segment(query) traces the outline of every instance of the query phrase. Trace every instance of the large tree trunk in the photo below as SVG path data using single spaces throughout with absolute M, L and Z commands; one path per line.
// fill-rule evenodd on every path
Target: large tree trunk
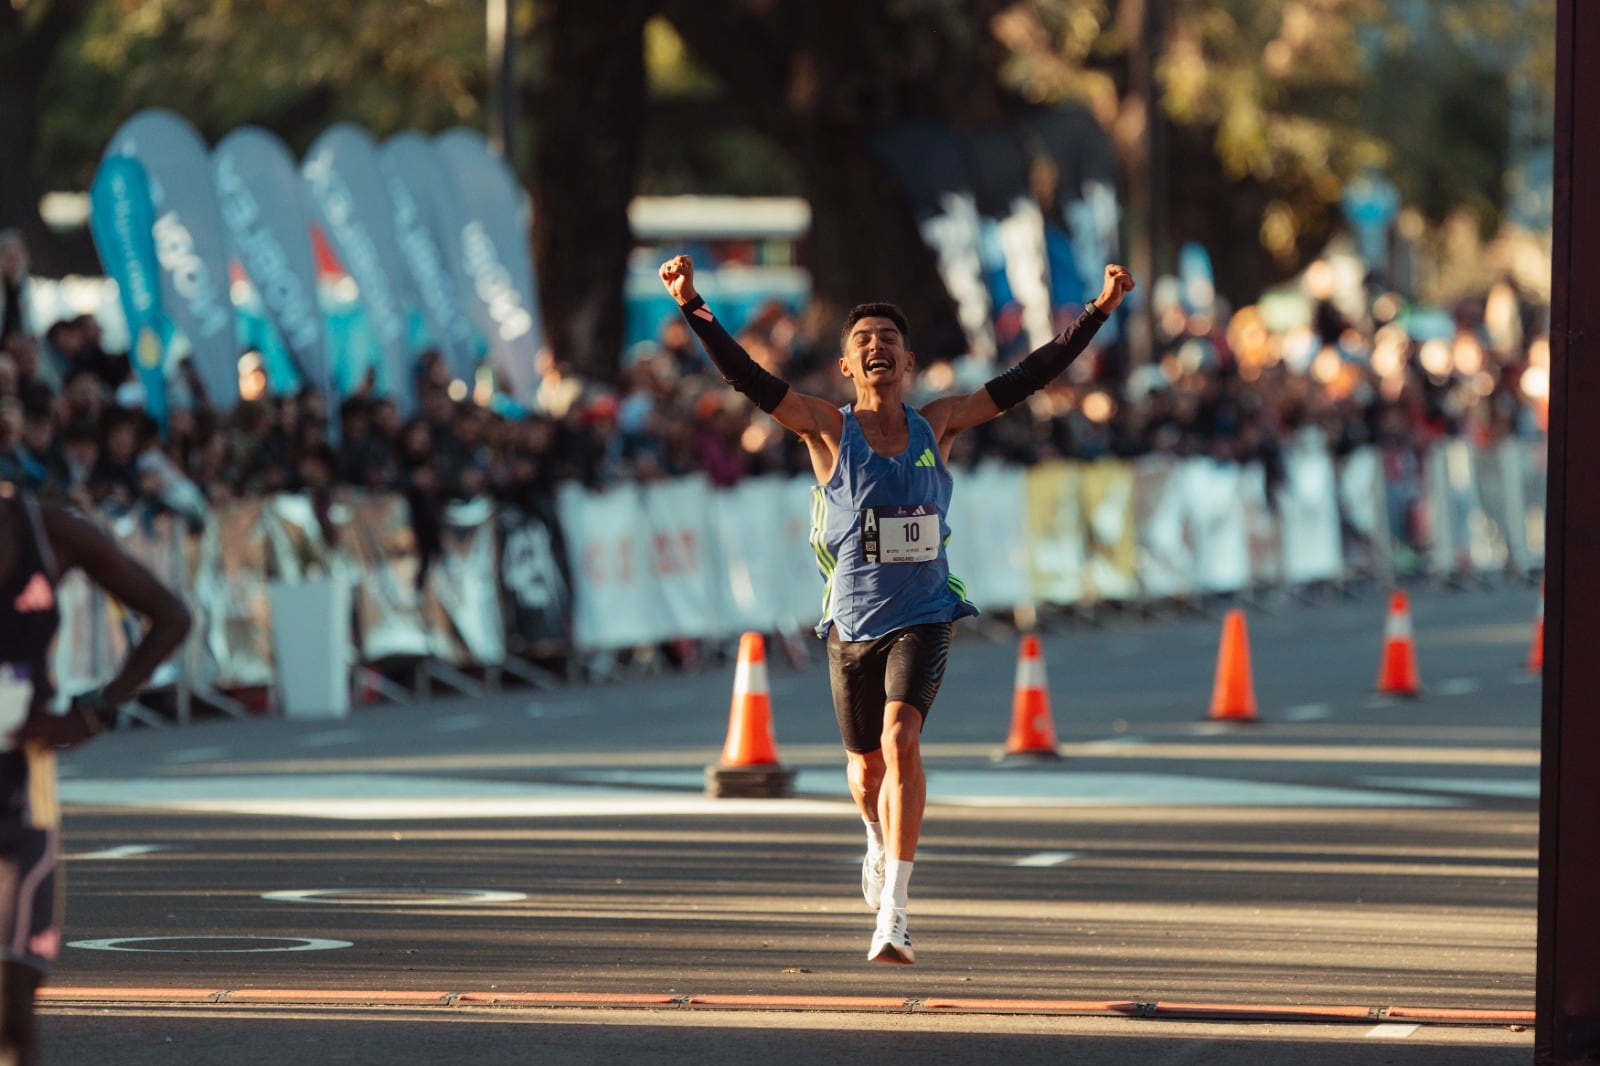
M 801 261 L 811 272 L 813 291 L 806 318 L 807 331 L 825 347 L 842 325 L 845 313 L 856 304 L 873 301 L 895 302 L 907 313 L 911 328 L 911 347 L 924 359 L 958 354 L 966 350 L 966 339 L 932 253 L 919 232 L 910 203 L 880 160 L 857 138 L 816 137 L 800 155 L 805 190 L 812 207 L 812 226 Z
M 712 5 L 694 0 L 664 0 L 664 10 L 701 63 L 716 73 L 728 92 L 715 106 L 729 110 L 739 122 L 792 147 L 812 211 L 812 230 L 801 250 L 801 262 L 813 274 L 812 326 L 824 338 L 840 324 L 844 310 L 859 302 L 888 299 L 903 306 L 911 320 L 914 346 L 924 357 L 957 354 L 967 347 L 951 300 L 940 277 L 935 253 L 921 238 L 911 204 L 890 167 L 873 150 L 873 140 L 894 119 L 923 116 L 956 128 L 1001 118 L 1004 107 L 993 70 L 997 49 L 985 26 L 996 0 L 968 0 L 962 10 L 910 6 L 909 10 L 857 0 L 822 0 L 776 5 L 757 0 Z
M 580 0 L 548 0 L 540 6 L 535 44 L 543 43 L 546 69 L 542 84 L 532 96 L 538 134 L 533 185 L 534 216 L 533 243 L 547 341 L 555 356 L 586 377 L 611 381 L 620 367 L 624 328 L 623 284 L 632 240 L 626 212 L 636 189 L 645 117 L 644 24 L 657 5 L 651 0 L 609 0 L 601 5 Z
M 42 189 L 34 168 L 38 121 L 41 105 L 41 86 L 64 39 L 80 25 L 91 5 L 90 0 L 48 0 L 43 14 L 30 17 L 25 4 L 0 3 L 0 146 L 4 146 L 5 159 L 0 168 L 0 225 L 19 227 L 28 243 L 35 273 L 57 275 L 93 264 L 83 262 L 87 248 L 85 239 L 63 240 L 50 233 L 39 216 L 38 207 Z

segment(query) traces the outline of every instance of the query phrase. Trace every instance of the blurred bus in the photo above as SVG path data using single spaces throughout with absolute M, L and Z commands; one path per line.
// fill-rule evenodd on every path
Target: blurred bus
M 625 288 L 627 345 L 657 339 L 663 322 L 678 313 L 658 278 L 658 268 L 665 259 L 677 254 L 691 254 L 695 264 L 695 286 L 730 330 L 737 330 L 759 308 L 775 300 L 796 313 L 808 302 L 811 290 L 809 273 L 797 266 L 797 247 L 810 229 L 810 205 L 799 197 L 639 196 L 630 204 L 629 219 L 634 241 Z

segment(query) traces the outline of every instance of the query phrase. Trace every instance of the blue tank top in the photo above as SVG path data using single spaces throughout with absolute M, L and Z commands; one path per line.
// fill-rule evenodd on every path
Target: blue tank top
M 931 426 L 915 409 L 905 406 L 910 440 L 906 451 L 890 459 L 880 455 L 869 446 L 850 404 L 845 406 L 837 464 L 830 480 L 813 488 L 811 539 L 825 583 L 823 614 L 816 633 L 824 637 L 836 626 L 843 641 L 874 639 L 913 625 L 953 620 L 979 613 L 965 598 L 964 585 L 949 573 L 945 545 L 950 533 L 947 521 L 953 481 L 942 459 Z

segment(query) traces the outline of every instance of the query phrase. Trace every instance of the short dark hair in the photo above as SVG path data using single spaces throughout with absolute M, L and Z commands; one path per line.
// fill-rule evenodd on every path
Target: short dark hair
M 892 321 L 901 334 L 903 341 L 909 345 L 909 325 L 904 312 L 895 304 L 884 302 L 871 302 L 857 305 L 848 312 L 840 337 L 841 350 L 848 348 L 848 342 L 855 325 L 862 319 L 870 317 L 882 317 Z

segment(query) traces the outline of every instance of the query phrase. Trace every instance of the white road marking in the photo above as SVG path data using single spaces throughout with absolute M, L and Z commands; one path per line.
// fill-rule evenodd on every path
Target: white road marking
M 363 906 L 400 906 L 404 907 L 482 904 L 518 902 L 527 899 L 526 893 L 505 891 L 462 889 L 342 888 L 338 889 L 311 889 L 275 891 L 262 894 L 262 900 L 317 904 Z
M 478 729 L 487 724 L 488 720 L 487 716 L 478 714 L 463 714 L 436 720 L 430 723 L 429 728 L 432 732 L 443 733 L 463 732 Z
M 1397 705 L 1397 700 L 1393 697 L 1383 694 L 1378 694 L 1369 697 L 1363 702 L 1362 707 L 1367 710 L 1391 708 Z
M 230 936 L 211 937 L 205 936 L 178 936 L 174 937 L 133 937 L 75 941 L 67 945 L 71 947 L 94 950 L 169 953 L 249 953 L 327 950 L 354 946 L 350 941 L 319 938 Z M 240 947 L 195 947 L 194 943 L 202 941 L 274 941 L 291 946 Z M 165 947 L 141 945 L 162 943 L 178 945 Z
M 166 764 L 175 765 L 212 761 L 228 758 L 231 753 L 230 749 L 219 746 L 205 746 L 200 747 L 181 749 L 170 752 L 162 759 Z
M 1285 720 L 1293 722 L 1303 722 L 1323 719 L 1329 717 L 1333 710 L 1333 705 L 1326 703 L 1312 703 L 1287 707 L 1283 713 Z
M 357 742 L 363 738 L 363 733 L 353 729 L 342 729 L 323 732 L 306 734 L 296 738 L 296 744 L 301 747 L 310 748 L 321 748 L 342 745 Z
M 1470 677 L 1449 678 L 1440 683 L 1437 690 L 1440 695 L 1451 696 L 1469 695 L 1480 690 L 1482 686 L 1480 679 Z
M 1410 1036 L 1420 1028 L 1418 1024 L 1381 1023 L 1366 1032 L 1365 1036 L 1369 1038 L 1398 1039 Z
M 841 776 L 833 769 L 801 769 L 794 798 L 738 800 L 706 798 L 702 768 L 575 772 L 559 782 L 490 781 L 402 774 L 346 774 L 236 775 L 178 778 L 73 780 L 60 782 L 60 798 L 67 805 L 147 807 L 346 820 L 742 814 L 835 814 L 854 809 Z M 1408 780 L 1398 792 L 1372 786 L 1340 787 L 1240 780 L 1189 774 L 1103 773 L 1068 769 L 1016 775 L 1003 770 L 941 770 L 929 776 L 929 802 L 978 807 L 1197 806 L 1461 807 L 1470 802 L 1466 796 L 1436 795 Z
M 63 857 L 71 861 L 94 860 L 112 860 L 133 857 L 159 851 L 166 850 L 167 845 L 135 845 L 131 844 L 116 846 L 98 851 L 68 855 Z
M 1040 852 L 1025 857 L 1013 863 L 1014 866 L 1034 868 L 1053 867 L 1067 862 L 1077 857 L 1079 853 L 1073 852 Z
M 1232 732 L 1236 727 L 1233 723 L 1208 720 L 1190 725 L 1189 732 L 1193 735 L 1200 736 L 1226 734 Z

